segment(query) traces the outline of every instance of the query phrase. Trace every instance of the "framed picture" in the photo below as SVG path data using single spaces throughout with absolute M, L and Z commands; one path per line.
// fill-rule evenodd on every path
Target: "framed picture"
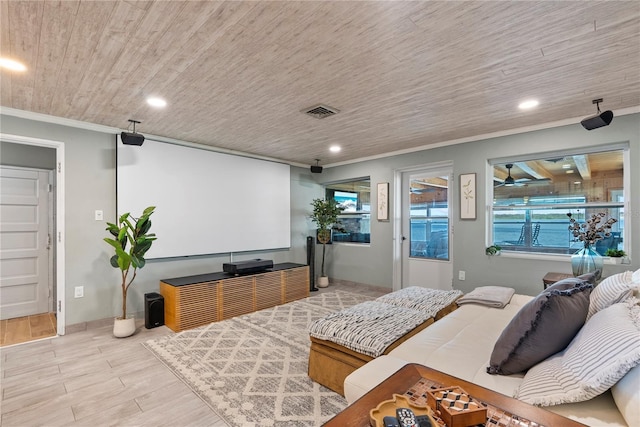
M 477 204 L 476 191 L 476 173 L 470 173 L 466 174 L 460 174 L 459 177 L 460 208 L 460 220 L 475 220 L 477 216 L 476 209 Z
M 389 189 L 389 182 L 383 183 L 377 183 L 377 217 L 378 221 L 389 221 L 389 207 L 388 205 L 389 197 L 388 193 Z

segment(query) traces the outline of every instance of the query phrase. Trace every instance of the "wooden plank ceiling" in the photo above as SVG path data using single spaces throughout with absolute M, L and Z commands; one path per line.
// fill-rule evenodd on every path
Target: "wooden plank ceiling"
M 126 129 L 130 118 L 141 121 L 139 132 L 240 151 L 300 164 L 334 164 L 471 136 L 595 114 L 591 99 L 604 98 L 601 108 L 615 110 L 640 105 L 640 1 L 555 1 L 495 2 L 341 1 L 1 1 L 0 6 L 1 24 L 1 56 L 20 60 L 28 67 L 25 73 L 1 71 L 1 106 Z M 320 104 L 336 108 L 340 113 L 320 120 L 304 115 L 300 110 Z M 541 100 L 540 108 L 527 112 L 519 111 L 518 102 L 531 97 Z M 148 95 L 163 96 L 169 106 L 155 110 L 144 102 Z M 327 151 L 331 144 L 341 145 L 342 151 L 335 154 Z

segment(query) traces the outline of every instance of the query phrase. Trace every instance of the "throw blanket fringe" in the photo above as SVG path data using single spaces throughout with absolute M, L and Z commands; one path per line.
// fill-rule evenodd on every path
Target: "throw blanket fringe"
M 472 303 L 498 308 L 502 308 L 508 304 L 515 292 L 514 288 L 503 287 L 499 286 L 486 286 L 482 287 L 478 287 L 458 300 L 456 304 L 460 305 Z

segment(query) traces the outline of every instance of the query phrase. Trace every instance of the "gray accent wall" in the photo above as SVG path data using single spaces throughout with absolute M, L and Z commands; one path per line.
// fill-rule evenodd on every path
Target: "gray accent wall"
M 485 256 L 487 219 L 487 165 L 489 159 L 502 158 L 584 147 L 605 146 L 616 143 L 628 143 L 630 147 L 631 200 L 629 210 L 626 214 L 626 227 L 632 227 L 631 249 L 632 265 L 605 265 L 603 274 L 608 275 L 627 270 L 637 270 L 640 266 L 640 114 L 615 117 L 610 126 L 587 132 L 579 123 L 571 125 L 442 147 L 336 167 L 326 168 L 318 178 L 319 182 L 326 183 L 370 175 L 372 188 L 379 182 L 390 182 L 390 222 L 378 222 L 372 213 L 370 245 L 334 244 L 329 251 L 328 275 L 333 278 L 391 288 L 393 283 L 394 216 L 398 207 L 393 206 L 395 170 L 445 161 L 453 161 L 455 182 L 450 195 L 452 203 L 454 232 L 451 244 L 453 261 L 454 279 L 453 288 L 467 292 L 478 286 L 497 285 L 514 287 L 519 293 L 533 295 L 542 291 L 542 278 L 547 272 L 554 271 L 571 273 L 571 269 L 568 257 L 552 260 L 511 257 L 505 254 L 498 257 Z M 477 173 L 478 218 L 474 221 L 459 221 L 458 178 L 461 173 Z M 460 269 L 466 271 L 466 281 L 457 280 Z M 376 206 L 375 191 L 372 191 L 372 206 Z
M 569 259 L 554 261 L 529 258 L 491 257 L 485 256 L 487 160 L 582 147 L 592 147 L 624 142 L 630 144 L 631 204 L 627 217 L 627 225 L 633 228 L 631 265 L 605 266 L 605 275 L 640 267 L 640 114 L 615 117 L 611 126 L 588 132 L 578 124 L 454 145 L 324 169 L 323 174 L 312 174 L 305 168 L 291 167 L 291 235 L 292 247 L 288 250 L 235 254 L 234 260 L 265 258 L 280 262 L 306 263 L 306 236 L 313 234 L 314 225 L 309 218 L 312 198 L 323 197 L 322 183 L 370 176 L 373 189 L 378 182 L 390 182 L 390 222 L 379 222 L 371 218 L 371 245 L 335 244 L 327 249 L 328 273 L 331 278 L 388 288 L 392 287 L 393 278 L 394 198 L 394 174 L 396 170 L 444 161 L 453 161 L 456 180 L 460 173 L 477 173 L 478 217 L 476 221 L 459 221 L 458 215 L 457 189 L 451 190 L 454 234 L 451 243 L 454 273 L 454 288 L 467 292 L 477 286 L 502 285 L 514 287 L 520 293 L 534 295 L 542 289 L 542 278 L 547 271 L 570 272 Z M 1 119 L 2 133 L 64 142 L 66 177 L 66 284 L 66 324 L 71 325 L 118 315 L 120 308 L 119 274 L 109 265 L 110 249 L 102 239 L 106 236 L 105 221 L 113 222 L 116 214 L 115 187 L 115 135 L 3 115 Z M 161 279 L 219 271 L 230 259 L 229 254 L 149 261 L 130 290 L 129 311 L 143 313 L 144 293 L 158 292 L 158 284 Z M 81 285 L 85 287 L 84 298 L 73 298 L 73 288 Z M 94 210 L 104 210 L 104 221 L 94 221 Z M 459 270 L 466 270 L 466 281 L 457 281 Z M 321 246 L 317 246 L 317 264 Z
M 65 171 L 66 281 L 65 285 L 66 297 L 66 325 L 72 325 L 119 315 L 121 302 L 118 271 L 110 266 L 109 261 L 111 254 L 110 248 L 102 239 L 107 236 L 105 221 L 116 222 L 116 135 L 108 134 L 4 115 L 0 117 L 2 125 L 2 133 L 63 142 L 65 146 Z M 234 254 L 233 259 L 237 261 L 255 258 L 272 259 L 275 263 L 284 262 L 306 263 L 306 238 L 313 228 L 309 219 L 311 199 L 322 196 L 322 187 L 316 183 L 307 169 L 291 167 L 291 246 L 289 250 L 268 251 Z M 231 261 L 229 254 L 177 258 L 149 261 L 129 290 L 128 311 L 144 315 L 144 293 L 158 292 L 160 279 L 222 271 L 222 263 Z M 84 298 L 73 298 L 75 286 L 84 286 Z M 104 210 L 104 221 L 94 221 L 94 210 Z M 19 147 L 23 149 L 28 157 L 31 148 Z

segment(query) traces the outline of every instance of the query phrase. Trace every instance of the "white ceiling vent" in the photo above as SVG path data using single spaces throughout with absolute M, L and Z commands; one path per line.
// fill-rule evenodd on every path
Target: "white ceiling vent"
M 340 110 L 321 104 L 316 106 L 310 107 L 301 111 L 308 115 L 318 119 L 321 119 L 337 114 Z

